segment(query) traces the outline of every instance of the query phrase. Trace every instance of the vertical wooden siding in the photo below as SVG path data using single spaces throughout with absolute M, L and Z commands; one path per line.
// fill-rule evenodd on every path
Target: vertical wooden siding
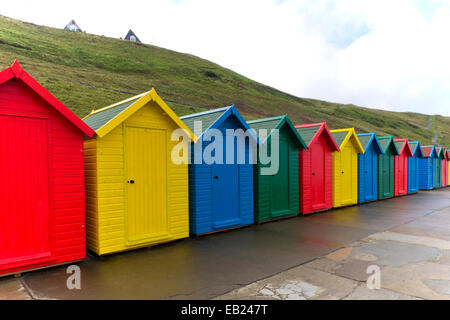
M 357 153 L 353 146 L 351 148 L 341 147 L 341 151 L 337 152 L 333 152 L 333 207 L 339 207 L 357 204 L 358 198 L 358 162 Z M 344 170 L 343 166 L 348 166 L 342 158 L 344 152 L 352 153 L 348 156 L 351 158 L 351 180 L 350 185 L 345 185 L 342 172 Z M 344 199 L 344 190 L 347 188 L 351 188 L 351 195 L 350 199 Z
M 125 170 L 124 155 L 124 126 L 133 125 L 167 130 L 167 201 L 168 225 L 169 237 L 167 241 L 188 237 L 189 233 L 188 214 L 188 168 L 186 164 L 176 165 L 171 160 L 171 150 L 178 142 L 171 141 L 172 130 L 178 129 L 169 118 L 163 114 L 158 106 L 154 102 L 150 102 L 103 138 L 97 138 L 97 217 L 94 211 L 88 211 L 89 230 L 93 233 L 92 238 L 98 238 L 98 246 L 93 242 L 88 243 L 89 249 L 100 255 L 115 252 L 136 248 L 143 245 L 127 245 L 126 222 L 127 198 L 125 186 L 127 178 Z M 157 243 L 157 241 L 144 244 L 149 245 Z
M 255 198 L 255 221 L 260 222 L 270 220 L 274 218 L 272 215 L 271 194 L 272 191 L 271 176 L 265 175 L 261 175 L 261 169 L 263 166 L 258 160 L 258 164 L 254 167 L 255 191 L 254 189 Z M 290 141 L 289 146 L 289 181 L 285 182 L 289 184 L 289 213 L 285 215 L 297 215 L 299 211 L 299 153 L 297 148 Z M 284 127 L 280 132 L 280 136 L 290 140 L 290 133 Z
M 99 226 L 98 219 L 98 182 L 97 173 L 98 175 L 97 166 L 97 139 L 90 139 L 85 141 L 85 181 L 86 203 L 86 235 L 87 247 L 91 250 L 98 253 L 99 247 L 98 230 Z
M 429 190 L 434 188 L 434 182 L 435 174 L 434 176 L 435 164 L 435 158 L 424 158 L 420 159 L 420 165 L 419 169 L 420 173 L 420 179 L 419 183 L 420 189 L 425 190 Z
M 213 167 L 204 163 L 198 164 L 192 163 L 189 167 L 189 213 L 190 232 L 197 235 L 215 231 L 213 217 L 213 209 L 214 207 L 212 173 Z M 235 187 L 239 189 L 239 201 L 238 205 L 239 209 L 240 225 L 248 225 L 254 222 L 254 164 L 235 164 L 238 168 L 239 176 L 238 185 Z M 223 122 L 219 129 L 224 133 L 226 129 L 243 129 L 235 116 L 231 116 Z M 208 141 L 199 141 L 197 148 L 203 152 L 204 148 L 211 143 Z M 247 146 L 245 150 L 246 159 L 253 159 Z M 191 158 L 194 159 L 195 148 L 194 144 L 191 144 Z M 195 156 L 202 157 L 201 153 Z M 225 149 L 224 154 L 227 154 Z
M 36 117 L 48 119 L 49 189 L 50 240 L 52 260 L 51 265 L 85 258 L 85 202 L 84 179 L 84 159 L 83 134 L 68 121 L 58 113 L 45 101 L 20 80 L 6 82 L 0 86 L 0 114 L 27 117 Z M 35 268 L 49 264 L 48 262 L 42 263 L 36 262 L 26 268 Z M 7 270 L 0 270 L 0 273 L 17 271 L 20 267 Z
M 312 155 L 313 149 L 307 150 L 299 150 L 299 210 L 301 214 L 306 214 L 314 212 L 312 205 Z M 316 140 L 325 147 L 325 161 L 324 178 L 325 182 L 323 186 L 324 189 L 325 207 L 320 209 L 322 210 L 332 209 L 333 187 L 333 169 L 332 171 L 333 161 L 332 154 L 324 137 L 325 132 Z

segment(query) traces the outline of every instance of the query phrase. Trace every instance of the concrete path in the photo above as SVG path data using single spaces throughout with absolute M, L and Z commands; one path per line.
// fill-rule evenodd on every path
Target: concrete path
M 66 286 L 67 277 L 65 266 L 25 274 L 20 278 L 0 278 L 0 299 L 239 299 L 450 299 L 450 188 L 440 190 L 348 208 L 256 226 L 194 239 L 188 239 L 170 244 L 101 258 L 90 256 L 81 264 L 82 290 L 68 290 Z M 375 266 L 380 269 L 381 290 L 368 290 L 366 283 L 368 278 L 367 269 Z

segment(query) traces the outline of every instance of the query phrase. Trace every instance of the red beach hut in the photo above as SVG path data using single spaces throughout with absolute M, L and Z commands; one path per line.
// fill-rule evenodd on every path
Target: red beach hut
M 315 124 L 299 125 L 295 127 L 302 138 L 307 145 L 309 149 L 299 150 L 299 185 L 300 213 L 305 214 L 327 210 L 332 208 L 332 152 L 339 151 L 339 147 L 333 137 L 325 123 L 317 123 Z
M 22 271 L 41 268 L 83 259 L 85 255 L 84 150 L 83 145 L 84 135 L 93 136 L 95 132 L 38 83 L 16 62 L 10 67 L 0 73 L 0 149 L 2 153 L 0 160 L 0 196 L 1 200 L 0 221 L 0 275 L 14 274 Z
M 399 155 L 394 157 L 394 195 L 397 196 L 404 195 L 408 194 L 408 158 L 413 156 L 411 148 L 410 148 L 408 139 L 395 139 L 394 142 L 396 146 L 399 151 Z

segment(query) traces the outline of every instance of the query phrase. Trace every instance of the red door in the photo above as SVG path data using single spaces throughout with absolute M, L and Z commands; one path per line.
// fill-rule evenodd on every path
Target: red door
M 402 187 L 400 191 L 401 194 L 407 194 L 408 182 L 408 157 L 406 156 L 402 156 L 402 177 L 401 175 L 402 181 Z
M 408 176 L 407 172 L 408 168 L 407 161 L 408 163 L 408 159 L 405 155 L 401 155 L 395 157 L 395 195 L 402 195 L 407 194 Z
M 445 158 L 442 163 L 442 186 L 448 186 L 448 160 Z
M 394 171 L 395 169 L 394 176 L 394 195 L 396 196 L 400 194 L 400 175 L 401 171 L 400 164 L 401 163 L 400 158 L 402 157 L 398 156 L 395 156 L 394 159 Z
M 18 266 L 26 265 L 50 256 L 50 231 L 48 190 L 49 186 L 48 167 L 47 121 L 42 119 L 8 116 L 0 116 L 0 197 L 1 201 L 0 220 L 0 270 Z
M 320 141 L 316 141 L 311 148 L 311 171 L 312 177 L 311 181 L 312 185 L 311 189 L 312 191 L 312 199 L 311 197 L 312 204 L 312 208 L 314 211 L 323 209 L 326 207 L 325 194 L 325 152 L 323 144 L 320 143 Z

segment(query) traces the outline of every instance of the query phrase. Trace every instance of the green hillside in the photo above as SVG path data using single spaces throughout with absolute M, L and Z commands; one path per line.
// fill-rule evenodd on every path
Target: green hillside
M 288 113 L 295 124 L 327 121 L 331 128 L 355 127 L 358 132 L 376 132 L 381 135 L 393 135 L 431 143 L 435 130 L 439 137 L 438 142 L 450 146 L 450 117 L 433 116 L 431 123 L 432 131 L 428 130 L 428 116 L 423 114 L 390 112 L 296 97 L 258 83 L 209 61 L 187 54 L 183 54 L 153 46 L 133 43 L 84 33 L 75 33 L 26 23 L 0 16 L 0 69 L 9 67 L 16 58 L 27 71 L 79 116 L 84 116 L 93 109 L 105 106 L 139 93 L 146 91 L 154 87 L 161 96 L 179 115 L 183 115 L 211 108 L 235 104 L 247 119 L 253 119 L 279 115 Z

